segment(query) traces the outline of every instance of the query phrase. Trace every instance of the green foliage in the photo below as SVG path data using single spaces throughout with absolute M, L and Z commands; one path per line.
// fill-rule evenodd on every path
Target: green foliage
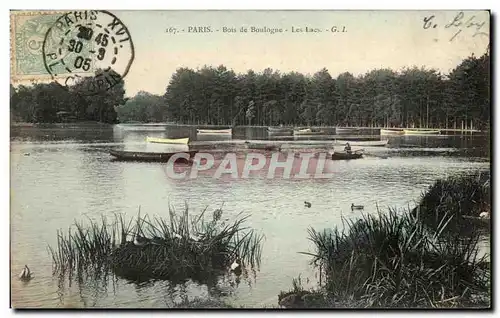
M 35 123 L 48 123 L 73 121 L 96 121 L 106 123 L 115 123 L 117 118 L 116 114 L 115 107 L 125 103 L 124 95 L 125 93 L 123 80 L 121 80 L 110 89 L 104 89 L 97 92 L 94 91 L 96 82 L 94 78 L 88 77 L 84 77 L 70 87 L 63 87 L 54 82 L 46 84 L 36 84 L 29 87 L 21 85 L 15 89 L 11 86 L 11 118 L 16 121 Z M 96 74 L 102 73 L 102 70 L 97 70 Z
M 449 76 L 449 84 L 446 88 L 446 102 L 447 106 L 446 111 L 454 116 L 459 116 L 467 120 L 473 119 L 480 122 L 483 127 L 488 127 L 490 115 L 490 88 L 491 84 L 490 79 L 490 57 L 489 52 L 479 58 L 472 56 L 465 60 L 452 71 Z
M 117 113 L 119 121 L 123 123 L 132 121 L 145 122 L 163 122 L 167 120 L 166 109 L 164 99 L 160 96 L 141 91 L 135 96 L 127 100 L 124 105 L 117 107 Z
M 204 217 L 206 210 L 191 219 L 187 208 L 179 215 L 170 207 L 170 221 L 155 217 L 140 216 L 128 222 L 120 215 L 116 215 L 111 223 L 103 216 L 100 222 L 90 220 L 88 225 L 76 222 L 74 231 L 70 228 L 67 235 L 60 231 L 58 233 L 58 243 L 56 248 L 49 247 L 53 259 L 54 269 L 58 274 L 71 276 L 75 274 L 80 278 L 84 273 L 95 272 L 105 273 L 113 270 L 115 274 L 133 280 L 165 279 L 177 281 L 190 278 L 202 281 L 220 273 L 239 257 L 243 266 L 256 267 L 260 266 L 262 236 L 242 225 L 248 217 L 242 217 L 229 224 L 221 221 L 222 209 L 214 210 L 211 220 L 207 221 Z M 143 246 L 137 246 L 132 242 L 137 234 L 153 241 Z
M 248 121 L 249 126 L 251 124 L 251 120 L 254 118 L 255 114 L 254 115 L 255 109 L 254 105 L 255 105 L 253 101 L 250 101 L 248 105 L 247 111 L 246 111 L 245 115 Z
M 387 69 L 373 70 L 357 77 L 347 72 L 332 78 L 327 69 L 323 68 L 311 76 L 307 76 L 294 72 L 284 74 L 268 68 L 259 73 L 250 70 L 245 74 L 236 74 L 222 66 L 215 68 L 206 66 L 199 70 L 184 68 L 178 69 L 167 87 L 165 95 L 165 104 L 172 120 L 186 123 L 234 125 L 238 124 L 269 125 L 323 125 L 433 127 L 461 127 L 463 121 L 469 127 L 472 119 L 475 128 L 488 126 L 490 106 L 489 87 L 489 52 L 479 58 L 472 56 L 466 59 L 446 77 L 433 69 L 410 67 L 398 72 Z
M 189 124 L 252 125 L 328 125 L 380 127 L 384 126 L 460 128 L 464 125 L 485 128 L 489 126 L 490 116 L 490 56 L 488 51 L 479 58 L 472 56 L 466 59 L 446 76 L 433 69 L 410 67 L 397 72 L 389 69 L 377 69 L 355 77 L 349 72 L 341 73 L 334 79 L 325 67 L 309 77 L 296 72 L 282 74 L 278 71 L 268 68 L 259 73 L 251 70 L 243 74 L 238 74 L 222 65 L 215 67 L 205 66 L 201 69 L 179 68 L 172 76 L 163 96 L 140 92 L 125 105 L 123 81 L 112 89 L 93 96 L 83 95 L 89 88 L 88 78 L 66 91 L 54 84 L 37 84 L 32 87 L 19 86 L 16 90 L 11 85 L 11 107 L 13 120 L 29 122 L 61 122 L 61 112 L 66 112 L 64 118 L 74 120 L 93 120 L 111 123 L 116 121 L 116 106 L 122 121 L 157 122 L 166 120 Z
M 205 67 L 196 72 L 188 68 L 180 68 L 174 73 L 164 96 L 167 107 L 167 113 L 169 118 L 184 123 L 200 123 L 223 124 L 229 124 L 235 115 L 239 113 L 240 109 L 235 105 L 236 89 L 233 85 L 236 79 L 236 74 L 222 65 L 216 68 Z M 247 99 L 242 104 L 248 104 Z
M 330 298 L 321 290 L 305 290 L 302 284 L 302 280 L 299 274 L 299 277 L 292 279 L 292 289 L 286 292 L 283 291 L 282 290 L 278 296 L 278 303 L 281 307 L 288 308 L 331 308 L 336 306 L 335 302 Z
M 413 215 L 419 214 L 422 220 L 431 227 L 435 229 L 443 217 L 453 217 L 447 229 L 451 231 L 465 233 L 478 230 L 477 225 L 484 226 L 484 222 L 474 222 L 474 219 L 466 218 L 462 216 L 468 216 L 479 217 L 480 213 L 484 211 L 491 212 L 491 203 L 490 174 L 485 172 L 474 174 L 468 174 L 458 177 L 451 177 L 444 179 L 439 179 L 423 194 L 417 207 L 412 211 Z

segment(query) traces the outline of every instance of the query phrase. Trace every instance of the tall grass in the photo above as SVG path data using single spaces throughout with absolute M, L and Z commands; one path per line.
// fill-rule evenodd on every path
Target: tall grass
M 344 220 L 346 227 L 342 231 L 335 227 L 332 232 L 309 230 L 309 238 L 316 247 L 315 253 L 304 253 L 311 255 L 313 264 L 319 267 L 325 279 L 324 291 L 337 303 L 346 306 L 367 307 L 453 307 L 478 305 L 477 295 L 489 296 L 490 276 L 485 256 L 479 258 L 477 246 L 478 236 L 463 238 L 458 235 L 441 235 L 452 219 L 453 215 L 445 215 L 438 223 L 435 232 L 425 227 L 420 219 L 409 213 L 400 213 L 391 209 L 388 214 L 366 215 L 355 222 Z
M 158 217 L 140 216 L 140 210 L 137 217 L 128 221 L 121 214 L 116 214 L 111 223 L 105 216 L 98 221 L 89 220 L 88 224 L 77 222 L 65 233 L 59 230 L 56 248 L 49 247 L 53 260 L 54 270 L 62 274 L 81 274 L 89 271 L 102 272 L 113 270 L 115 274 L 134 280 L 162 279 L 179 280 L 190 278 L 201 280 L 226 269 L 236 258 L 240 258 L 244 266 L 258 267 L 260 263 L 263 236 L 243 224 L 248 217 L 237 216 L 234 222 L 226 224 L 221 220 L 222 210 L 218 209 L 213 212 L 209 221 L 205 216 L 206 208 L 201 214 L 190 218 L 188 206 L 178 214 L 170 205 L 169 210 L 170 217 L 169 221 Z M 137 246 L 132 242 L 137 234 L 152 241 L 144 246 Z
M 491 212 L 490 174 L 487 171 L 474 174 L 470 174 L 463 176 L 456 176 L 438 180 L 423 194 L 417 207 L 412 211 L 415 216 L 418 212 L 424 223 L 430 227 L 435 228 L 446 214 L 455 216 L 449 225 L 447 230 L 459 231 L 463 233 L 474 232 L 478 225 L 485 224 L 481 222 L 471 222 L 471 219 L 465 219 L 461 216 L 473 216 L 478 217 L 481 212 L 486 211 Z
M 57 230 L 57 246 L 54 248 L 49 245 L 49 250 L 53 260 L 54 271 L 63 274 L 67 273 L 71 275 L 77 272 L 80 274 L 105 270 L 109 262 L 109 257 L 116 246 L 119 238 L 118 234 L 121 229 L 121 233 L 126 232 L 128 228 L 124 226 L 124 221 L 122 215 L 115 215 L 115 222 L 110 223 L 105 216 L 101 216 L 100 222 L 89 219 L 88 225 L 82 222 L 75 221 L 74 225 L 68 229 L 67 234 L 61 230 Z M 118 224 L 122 225 L 120 228 Z

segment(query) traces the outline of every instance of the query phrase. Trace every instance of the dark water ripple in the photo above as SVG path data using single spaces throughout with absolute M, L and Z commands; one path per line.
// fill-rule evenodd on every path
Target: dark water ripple
M 307 256 L 297 253 L 303 251 L 313 251 L 306 234 L 309 227 L 321 229 L 341 224 L 341 217 L 354 218 L 389 206 L 401 208 L 411 207 L 423 191 L 438 178 L 489 168 L 488 158 L 480 154 L 488 151 L 487 141 L 473 136 L 425 137 L 391 139 L 389 148 L 366 148 L 367 155 L 363 160 L 331 162 L 334 177 L 325 181 L 312 179 L 301 180 L 267 179 L 262 174 L 245 180 L 214 179 L 207 175 L 194 180 L 174 181 L 168 178 L 161 164 L 111 162 L 107 151 L 112 148 L 139 149 L 161 149 L 144 143 L 145 136 L 181 137 L 187 133 L 181 129 L 141 131 L 102 127 L 98 129 L 85 128 L 79 129 L 18 129 L 12 131 L 11 158 L 12 299 L 14 307 L 168 307 L 186 297 L 221 297 L 237 305 L 256 306 L 276 304 L 277 294 L 291 286 L 291 280 L 299 275 L 312 286 L 316 280 Z M 56 244 L 56 229 L 65 229 L 77 219 L 96 218 L 103 214 L 111 217 L 116 212 L 123 212 L 131 217 L 135 216 L 140 205 L 142 212 L 168 217 L 168 203 L 182 208 L 187 200 L 191 209 L 199 212 L 206 207 L 214 210 L 224 203 L 224 217 L 231 218 L 242 212 L 251 214 L 248 224 L 266 236 L 261 267 L 255 278 L 236 282 L 234 277 L 226 277 L 218 282 L 217 286 L 201 286 L 193 282 L 172 286 L 167 282 L 155 282 L 143 285 L 137 285 L 121 279 L 104 281 L 87 280 L 83 284 L 60 282 L 52 276 L 52 265 L 46 246 Z M 35 279 L 26 284 L 15 279 L 25 263 L 29 264 L 35 273 Z M 350 212 L 351 203 L 365 205 L 364 212 Z M 265 138 L 261 130 L 250 131 L 252 139 Z M 304 207 L 304 200 L 311 202 L 311 208 Z

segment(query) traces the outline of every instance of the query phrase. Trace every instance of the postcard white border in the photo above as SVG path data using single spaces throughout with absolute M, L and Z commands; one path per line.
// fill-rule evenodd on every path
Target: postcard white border
M 204 1 L 200 0 L 172 0 L 166 1 L 162 0 L 138 1 L 124 0 L 120 1 L 86 0 L 84 8 L 116 10 L 123 9 L 129 10 L 182 9 L 194 9 L 198 10 L 209 9 L 302 9 L 310 10 L 315 9 L 359 10 L 364 9 L 391 10 L 426 10 L 433 9 L 440 10 L 491 9 L 494 15 L 497 11 L 499 1 L 487 0 L 457 0 L 451 1 L 421 0 L 412 2 L 406 1 L 375 1 L 365 0 L 331 1 L 309 0 L 305 1 L 231 0 Z M 15 8 L 6 8 L 2 10 L 5 24 L 1 32 L 3 48 L 0 52 L 4 56 L 0 74 L 5 74 L 7 82 L 0 86 L 3 91 L 4 103 L 4 115 L 0 117 L 3 122 L 0 126 L 1 130 L 2 149 L 10 149 L 10 131 L 9 98 L 8 85 L 11 79 L 6 76 L 10 74 L 9 37 L 9 9 L 82 9 L 81 4 L 72 1 L 50 0 L 43 1 L 27 0 L 13 2 L 2 1 L 1 6 L 8 4 L 15 4 Z M 9 206 L 10 188 L 9 179 L 10 173 L 9 169 L 10 153 L 6 151 L 1 155 L 1 201 L 3 206 L 2 215 L 4 221 L 0 232 L 2 244 L 2 254 L 5 258 L 1 265 L 1 286 L 9 286 L 8 290 L 4 287 L 1 291 L 3 300 L 2 313 L 8 316 L 14 315 L 13 310 L 9 309 L 10 301 L 10 277 L 9 273 L 10 259 L 8 255 L 10 246 L 9 237 L 10 224 L 9 215 Z M 116 312 L 89 312 L 67 312 L 57 315 L 64 316 L 78 316 L 91 315 L 95 317 L 104 317 L 110 314 L 148 315 L 155 314 L 165 315 L 165 312 Z M 211 314 L 216 316 L 229 314 L 234 315 L 263 314 L 263 312 L 231 312 L 216 312 Z M 168 315 L 196 316 L 208 314 L 206 312 L 174 313 L 169 312 Z M 345 316 L 354 314 L 363 316 L 370 313 L 361 311 L 356 313 L 344 312 L 339 313 L 331 312 L 330 314 Z M 454 312 L 448 314 L 473 316 L 472 312 L 458 313 Z M 491 303 L 498 304 L 498 291 L 495 291 L 495 298 Z M 388 314 L 402 316 L 408 313 L 397 312 Z M 498 113 L 494 112 L 494 123 L 498 123 Z M 498 148 L 498 136 L 494 135 L 495 147 Z M 277 315 L 283 315 L 283 312 L 272 312 L 266 314 Z M 496 230 L 499 217 L 494 217 L 495 222 L 494 226 Z M 296 315 L 308 315 L 312 312 L 302 313 L 295 312 Z M 424 313 L 437 316 L 444 313 Z M 498 240 L 499 235 L 495 235 L 495 247 Z M 51 311 L 39 314 L 52 315 Z M 498 197 L 497 191 L 495 191 L 494 200 Z M 495 270 L 498 274 L 498 267 L 495 263 Z M 497 76 L 497 68 L 495 67 L 494 71 Z M 376 315 L 387 315 L 381 312 Z M 493 51 L 496 52 L 496 44 Z M 416 312 L 420 315 L 424 312 Z M 493 43 L 497 43 L 494 38 Z

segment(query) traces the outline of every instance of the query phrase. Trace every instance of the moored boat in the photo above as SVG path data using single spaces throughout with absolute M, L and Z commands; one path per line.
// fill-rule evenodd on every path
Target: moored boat
M 370 146 L 374 147 L 379 146 L 385 146 L 388 144 L 388 140 L 376 140 L 362 141 L 358 141 L 352 140 L 354 141 L 346 140 L 336 140 L 335 143 L 337 145 L 344 145 L 347 143 L 348 143 L 352 146 Z
M 173 139 L 161 138 L 149 137 L 149 136 L 146 138 L 147 142 L 155 143 L 174 144 L 182 144 L 187 145 L 189 141 L 189 138 L 183 138 Z
M 232 134 L 232 130 L 231 128 L 229 129 L 197 129 L 197 133 L 202 134 Z
M 420 135 L 424 134 L 426 135 L 431 134 L 433 135 L 440 134 L 440 130 L 426 129 L 405 129 L 403 130 L 405 135 Z
M 380 132 L 381 135 L 403 135 L 405 132 L 401 129 L 381 129 Z
M 187 153 L 190 159 L 195 156 L 198 151 L 176 152 L 163 153 L 157 152 L 144 152 L 128 151 L 114 150 L 110 150 L 109 154 L 117 160 L 130 161 L 138 161 L 161 162 L 168 162 L 173 155 L 183 153 Z M 188 162 L 191 161 L 184 158 L 178 158 L 175 162 Z
M 316 131 L 309 128 L 305 129 L 298 129 L 293 131 L 293 134 L 297 136 L 298 135 L 305 135 L 303 136 L 312 135 L 321 135 L 325 134 L 324 131 Z
M 357 159 L 362 158 L 363 155 L 362 152 L 358 151 L 350 153 L 344 152 L 334 152 L 332 155 L 331 159 L 334 160 L 344 160 Z

